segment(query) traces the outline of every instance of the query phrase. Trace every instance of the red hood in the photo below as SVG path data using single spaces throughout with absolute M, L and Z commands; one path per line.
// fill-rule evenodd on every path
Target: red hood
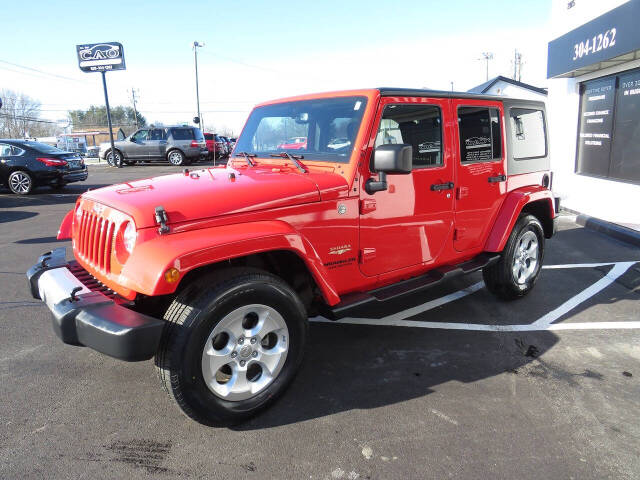
M 171 224 L 237 213 L 275 208 L 320 201 L 320 199 L 348 193 L 348 184 L 342 176 L 332 173 L 314 173 L 306 174 L 289 171 L 273 172 L 270 168 L 256 168 L 239 170 L 214 168 L 190 171 L 188 175 L 179 173 L 114 185 L 85 193 L 83 197 L 111 207 L 129 215 L 134 219 L 137 228 L 156 226 L 154 214 L 156 206 L 163 205 Z

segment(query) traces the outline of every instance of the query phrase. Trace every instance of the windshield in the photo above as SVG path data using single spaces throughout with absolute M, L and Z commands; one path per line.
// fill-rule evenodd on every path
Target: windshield
M 26 145 L 40 153 L 53 154 L 62 153 L 66 153 L 66 150 L 62 150 L 56 147 L 46 144 L 38 142 L 28 142 Z
M 243 131 L 236 144 L 236 152 L 254 153 L 259 156 L 268 156 L 273 153 L 287 152 L 304 155 L 304 159 L 337 162 L 348 162 L 367 102 L 366 97 L 340 97 L 290 102 L 257 107 L 251 114 Z

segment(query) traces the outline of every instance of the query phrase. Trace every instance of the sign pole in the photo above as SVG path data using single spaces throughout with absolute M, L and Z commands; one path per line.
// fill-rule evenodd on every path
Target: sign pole
M 120 156 L 120 160 L 116 162 L 116 157 L 112 123 L 106 81 L 106 71 L 126 70 L 123 47 L 119 42 L 102 42 L 104 43 L 76 45 L 78 64 L 81 71 L 90 73 L 99 71 L 102 75 L 102 80 L 104 92 L 112 159 L 114 163 L 118 168 L 122 168 L 122 156 Z
M 116 160 L 116 156 L 114 142 L 112 126 L 108 96 L 106 81 L 106 76 L 105 71 L 101 71 L 103 85 L 105 98 L 106 109 L 108 124 L 110 138 L 111 148 L 111 154 L 113 159 L 114 165 L 121 169 L 122 166 L 122 162 Z

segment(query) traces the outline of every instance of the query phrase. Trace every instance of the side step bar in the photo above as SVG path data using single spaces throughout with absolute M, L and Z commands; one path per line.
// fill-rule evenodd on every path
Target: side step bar
M 444 266 L 430 271 L 426 274 L 408 279 L 383 287 L 366 292 L 358 292 L 345 295 L 340 303 L 327 309 L 323 314 L 333 320 L 345 317 L 353 309 L 367 305 L 385 302 L 410 294 L 425 290 L 452 278 L 474 272 L 497 262 L 501 254 L 493 253 L 483 253 L 459 265 Z

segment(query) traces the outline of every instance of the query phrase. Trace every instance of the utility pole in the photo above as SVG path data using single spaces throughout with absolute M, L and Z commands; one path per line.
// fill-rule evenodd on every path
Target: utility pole
M 132 98 L 134 113 L 134 117 L 136 129 L 137 131 L 139 128 L 138 119 L 138 115 L 136 105 L 136 95 L 137 91 L 133 86 L 131 89 Z
M 198 73 L 197 50 L 198 47 L 204 47 L 204 42 L 193 41 L 193 46 L 194 54 L 195 68 L 196 90 L 197 109 L 198 115 L 198 125 L 202 129 L 203 123 L 200 110 L 199 95 Z
M 489 77 L 489 60 L 493 60 L 494 56 L 492 52 L 483 52 L 482 55 L 483 58 L 486 62 L 486 81 L 488 81 Z
M 517 51 L 517 48 L 514 52 L 514 60 L 513 62 L 514 66 L 513 79 L 517 81 L 521 81 L 522 63 L 522 54 Z

